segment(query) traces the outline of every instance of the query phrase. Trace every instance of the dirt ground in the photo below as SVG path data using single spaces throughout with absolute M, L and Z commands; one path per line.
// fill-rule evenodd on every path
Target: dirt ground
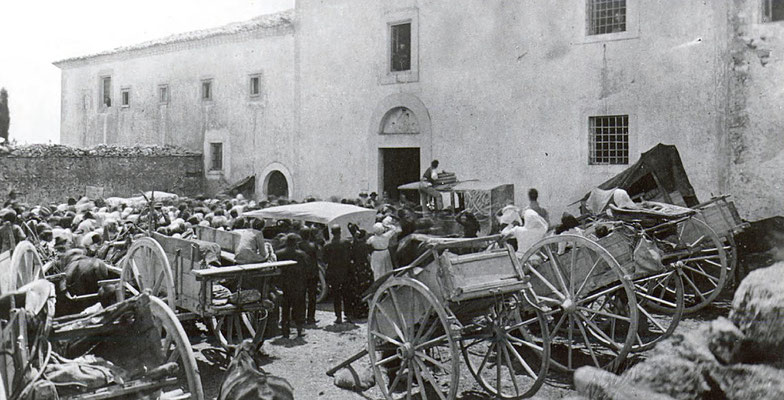
M 361 399 L 384 400 L 379 388 L 374 387 L 362 393 L 358 393 L 338 388 L 325 373 L 328 369 L 362 350 L 366 344 L 366 321 L 335 325 L 331 304 L 319 304 L 317 327 L 306 330 L 306 337 L 285 339 L 281 337 L 269 338 L 262 347 L 265 354 L 263 367 L 266 372 L 287 379 L 295 389 L 296 399 Z M 216 398 L 225 373 L 226 356 L 202 325 L 197 324 L 198 330 L 190 329 L 203 384 L 208 399 Z M 695 315 L 686 316 L 679 325 L 678 331 L 693 329 L 702 322 L 712 320 L 719 316 L 726 316 L 729 311 L 733 291 L 730 287 L 711 305 Z M 547 381 L 532 399 L 550 400 L 559 399 L 575 394 L 571 387 L 571 376 L 555 373 L 551 369 Z M 458 400 L 470 400 L 491 399 L 474 380 L 461 360 L 461 371 Z M 630 356 L 630 363 L 636 363 L 651 355 L 651 351 Z M 357 368 L 366 368 L 369 362 L 366 357 L 353 364 Z

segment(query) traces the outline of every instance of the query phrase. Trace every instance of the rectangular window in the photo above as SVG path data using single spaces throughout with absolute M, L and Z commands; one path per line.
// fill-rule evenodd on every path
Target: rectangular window
M 256 97 L 260 96 L 261 92 L 261 78 L 260 74 L 250 75 L 249 86 L 249 93 L 250 97 Z
M 221 171 L 223 168 L 223 158 L 222 143 L 210 143 L 211 154 L 210 155 L 211 159 L 210 166 L 210 171 Z
M 122 108 L 128 108 L 130 105 L 130 89 L 128 88 L 122 88 L 121 91 L 121 104 Z
M 111 107 L 112 100 L 111 97 L 111 76 L 101 77 L 101 85 L 100 92 L 102 101 L 101 104 L 105 107 Z
M 626 4 L 626 0 L 588 0 L 588 35 L 596 35 L 621 32 L 626 32 L 626 15 L 627 11 Z
M 609 116 L 597 116 L 589 117 L 589 164 L 594 165 L 606 165 L 629 164 L 629 158 L 628 115 L 611 115 Z
M 159 103 L 162 104 L 168 104 L 169 100 L 169 90 L 168 85 L 163 84 L 165 85 L 159 85 L 158 87 L 158 91 Z
M 391 57 L 390 64 L 392 72 L 409 71 L 411 68 L 411 23 L 409 22 L 391 26 Z
M 203 101 L 210 101 L 213 99 L 212 86 L 212 79 L 205 79 L 207 80 L 202 80 L 201 93 L 201 97 Z
M 784 21 L 784 0 L 762 0 L 763 6 L 762 21 L 767 22 Z

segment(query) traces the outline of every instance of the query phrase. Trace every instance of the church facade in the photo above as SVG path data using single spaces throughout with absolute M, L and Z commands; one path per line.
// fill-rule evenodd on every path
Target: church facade
M 433 158 L 461 178 L 515 184 L 517 202 L 524 205 L 527 188 L 538 187 L 541 202 L 556 215 L 590 189 L 633 164 L 641 153 L 659 143 L 676 145 L 700 200 L 722 193 L 733 194 L 744 217 L 757 218 L 781 213 L 784 158 L 784 66 L 781 55 L 784 48 L 784 7 L 776 0 L 645 2 L 641 0 L 607 0 L 522 2 L 462 0 L 457 2 L 334 0 L 298 0 L 293 11 L 56 63 L 62 70 L 62 108 L 61 143 L 81 146 L 142 143 L 180 146 L 203 152 L 207 180 L 216 188 L 255 175 L 258 195 L 319 196 L 355 196 L 361 190 L 397 195 L 397 185 L 417 180 Z

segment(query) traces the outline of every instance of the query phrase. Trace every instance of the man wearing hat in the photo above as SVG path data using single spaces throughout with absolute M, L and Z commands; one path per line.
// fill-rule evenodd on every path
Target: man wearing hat
M 347 299 L 348 291 L 346 286 L 349 281 L 351 264 L 351 243 L 341 238 L 341 229 L 339 225 L 333 225 L 330 229 L 332 236 L 331 241 L 326 244 L 323 249 L 323 254 L 324 260 L 327 265 L 326 275 L 326 279 L 334 298 L 334 310 L 336 317 L 335 324 L 343 324 L 343 318 L 342 318 L 344 307 L 348 305 Z
M 298 245 L 302 238 L 297 234 L 293 233 L 287 235 L 285 241 L 285 246 L 281 251 L 277 252 L 277 260 L 282 261 L 289 260 L 297 262 L 292 266 L 282 267 L 282 273 L 280 277 L 280 286 L 283 291 L 282 314 L 281 320 L 282 330 L 282 336 L 288 338 L 290 333 L 290 323 L 293 318 L 297 331 L 298 337 L 305 336 L 303 331 L 305 319 L 305 283 L 302 277 L 306 276 L 310 262 L 307 255 L 302 251 L 298 249 Z

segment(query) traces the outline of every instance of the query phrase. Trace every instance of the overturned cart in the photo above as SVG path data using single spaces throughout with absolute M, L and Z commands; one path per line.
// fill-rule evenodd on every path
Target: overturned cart
M 377 383 L 386 398 L 391 399 L 396 391 L 412 395 L 418 392 L 422 398 L 456 399 L 460 377 L 460 358 L 464 361 L 478 383 L 489 393 L 506 399 L 527 397 L 535 393 L 544 381 L 548 369 L 549 343 L 545 320 L 538 307 L 527 276 L 515 258 L 513 249 L 507 246 L 493 250 L 482 250 L 499 240 L 500 235 L 475 239 L 432 239 L 427 244 L 427 250 L 408 266 L 396 270 L 376 282 L 378 288 L 370 301 L 367 349 L 329 371 L 329 375 L 368 353 Z
M 46 280 L 38 280 L 2 297 L 2 322 L 0 326 L 0 378 L 0 399 L 102 399 L 125 398 L 176 399 L 205 399 L 195 359 L 186 335 L 173 312 L 159 299 L 143 294 L 92 313 L 52 319 L 54 288 Z

